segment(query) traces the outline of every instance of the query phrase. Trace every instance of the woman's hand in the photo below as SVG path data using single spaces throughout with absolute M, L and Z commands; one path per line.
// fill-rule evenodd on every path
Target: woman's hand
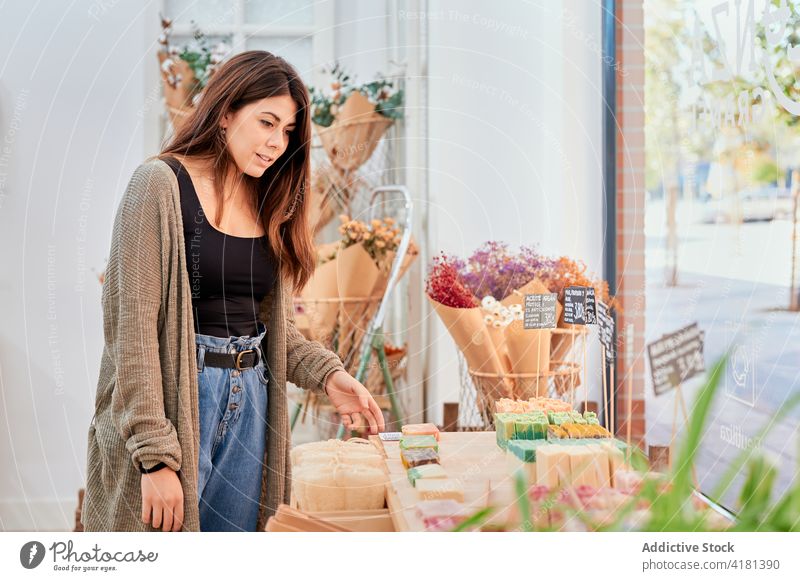
M 330 400 L 341 417 L 345 428 L 352 430 L 358 429 L 362 424 L 362 417 L 368 422 L 372 435 L 385 430 L 383 415 L 380 409 L 370 393 L 362 384 L 345 371 L 339 370 L 330 375 L 326 383 L 325 390 Z
M 184 500 L 182 487 L 177 473 L 168 466 L 155 472 L 141 475 L 142 503 L 142 521 L 146 524 L 150 524 L 152 513 L 152 527 L 157 528 L 163 527 L 163 532 L 180 531 L 182 527 L 184 515 Z

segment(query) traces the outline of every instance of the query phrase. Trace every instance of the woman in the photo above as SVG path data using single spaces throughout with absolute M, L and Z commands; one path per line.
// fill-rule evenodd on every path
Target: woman
M 285 381 L 326 394 L 350 429 L 368 424 L 372 434 L 384 428 L 382 414 L 366 388 L 347 373 L 338 357 L 320 344 L 306 340 L 294 327 L 292 294 L 306 284 L 316 265 L 304 194 L 308 181 L 311 135 L 308 94 L 296 71 L 282 59 L 264 51 L 249 51 L 233 57 L 212 76 L 194 112 L 164 151 L 137 167 L 117 211 L 102 298 L 105 342 L 93 420 L 89 429 L 87 481 L 82 518 L 85 530 L 139 531 L 263 530 L 268 517 L 290 496 L 289 433 Z

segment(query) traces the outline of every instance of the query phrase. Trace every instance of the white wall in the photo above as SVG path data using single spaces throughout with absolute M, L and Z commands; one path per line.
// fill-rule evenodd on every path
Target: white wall
M 602 274 L 601 105 L 600 7 L 598 1 L 544 0 L 487 3 L 476 0 L 431 0 L 427 17 L 430 26 L 429 137 L 429 255 L 442 251 L 466 257 L 485 240 L 503 240 L 513 245 L 537 243 L 543 252 L 583 259 L 592 271 Z M 459 385 L 456 349 L 440 320 L 431 314 L 429 376 L 427 405 L 430 419 L 440 422 L 443 402 L 458 401 Z M 599 355 L 588 353 L 589 363 L 598 361 Z M 598 372 L 589 371 L 589 378 L 599 377 Z
M 4 434 L 0 442 L 0 530 L 71 528 L 85 472 L 86 430 L 91 418 L 103 339 L 99 284 L 91 269 L 103 270 L 114 212 L 129 177 L 144 155 L 142 123 L 147 109 L 155 104 L 145 95 L 144 69 L 155 65 L 155 34 L 145 34 L 146 16 L 139 2 L 102 3 L 80 0 L 69 6 L 54 0 L 40 3 L 5 3 L 0 20 L 0 117 L 0 258 L 0 420 Z

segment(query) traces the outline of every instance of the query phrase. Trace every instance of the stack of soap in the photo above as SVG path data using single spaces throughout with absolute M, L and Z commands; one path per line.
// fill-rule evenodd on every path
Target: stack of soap
M 402 432 L 403 436 L 418 436 L 429 435 L 434 437 L 438 441 L 440 438 L 440 433 L 438 427 L 431 423 L 424 423 L 422 424 L 410 424 L 402 426 Z
M 517 417 L 514 423 L 514 440 L 525 440 L 546 439 L 547 433 L 547 421 L 544 415 L 539 416 L 531 414 L 525 414 Z
M 433 435 L 410 435 L 406 436 L 404 435 L 400 441 L 400 450 L 425 449 L 432 449 L 438 452 L 438 442 Z
M 514 439 L 515 421 L 517 414 L 507 413 L 496 413 L 494 416 L 494 420 L 496 431 L 496 437 L 497 443 L 500 448 L 505 449 L 508 441 Z
M 439 456 L 437 451 L 430 448 L 424 448 L 420 449 L 400 450 L 402 465 L 407 469 L 429 464 L 439 464 Z
M 569 422 L 558 425 L 550 425 L 548 428 L 548 437 L 551 439 L 560 439 L 569 438 L 576 439 L 599 438 L 611 438 L 610 432 L 600 425 L 588 424 L 589 423 L 580 424 Z
M 444 469 L 438 464 L 424 464 L 408 469 L 407 474 L 409 480 L 414 487 L 420 479 L 437 479 L 447 478 L 447 475 Z
M 421 479 L 417 481 L 415 486 L 422 500 L 441 500 L 450 499 L 459 502 L 464 502 L 464 496 L 463 488 L 459 480 L 449 478 Z

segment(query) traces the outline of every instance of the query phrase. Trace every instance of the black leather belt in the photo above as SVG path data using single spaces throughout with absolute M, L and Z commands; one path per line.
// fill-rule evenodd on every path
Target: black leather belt
M 260 349 L 249 349 L 234 353 L 222 353 L 206 351 L 203 360 L 203 364 L 208 366 L 215 367 L 232 368 L 241 370 L 247 368 L 255 367 L 260 361 Z

